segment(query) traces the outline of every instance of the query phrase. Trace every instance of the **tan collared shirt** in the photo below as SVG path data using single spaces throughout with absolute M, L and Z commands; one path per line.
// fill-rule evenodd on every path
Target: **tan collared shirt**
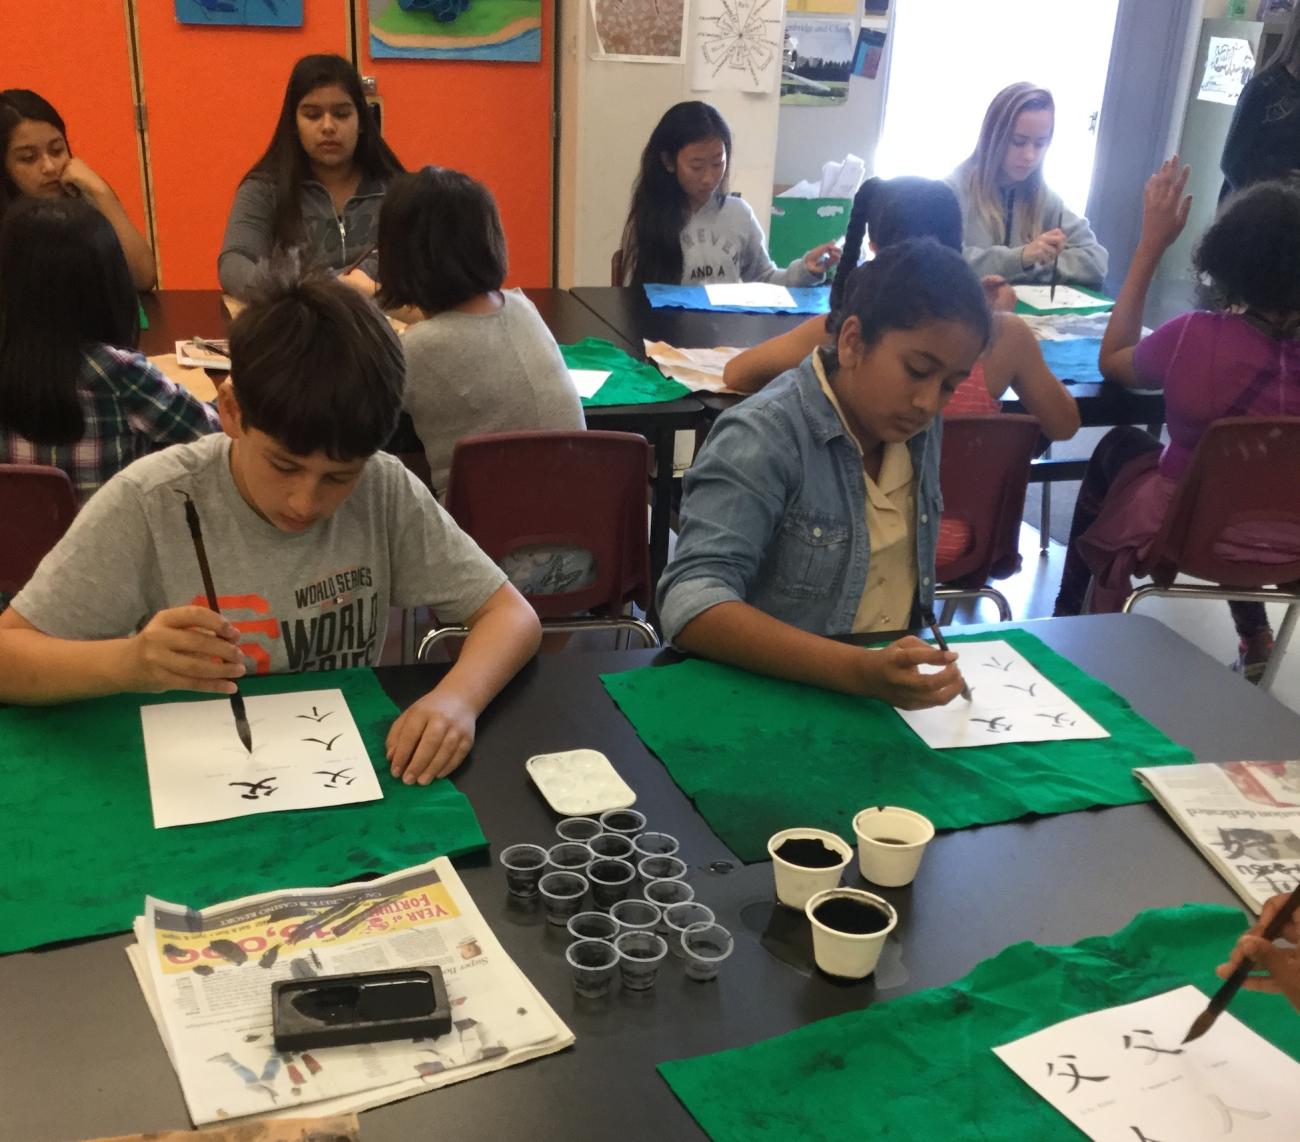
M 863 468 L 865 492 L 865 511 L 870 553 L 867 582 L 858 606 L 852 628 L 854 633 L 902 630 L 908 625 L 916 589 L 915 485 L 911 456 L 906 442 L 884 444 L 879 477 L 873 481 Z M 862 450 L 826 377 L 820 354 L 812 354 L 814 368 L 822 389 L 839 416 L 850 439 L 861 454 Z

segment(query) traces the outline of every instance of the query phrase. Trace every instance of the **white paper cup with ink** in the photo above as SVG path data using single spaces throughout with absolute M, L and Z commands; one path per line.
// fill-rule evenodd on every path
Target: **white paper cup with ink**
M 859 866 L 863 878 L 871 883 L 885 887 L 901 887 L 910 884 L 916 875 L 926 848 L 935 833 L 932 823 L 924 816 L 914 811 L 894 806 L 880 806 L 861 810 L 852 821 L 857 839 Z
M 769 840 L 767 848 L 772 859 L 776 893 L 779 902 L 791 908 L 802 909 L 810 897 L 816 893 L 837 886 L 854 853 L 851 846 L 840 837 L 825 830 L 813 828 L 789 828 L 774 834 Z
M 827 975 L 848 979 L 863 979 L 874 971 L 887 936 L 897 925 L 897 912 L 888 902 L 872 893 L 852 888 L 834 888 L 814 894 L 807 902 L 804 910 L 812 928 L 814 959 L 817 967 Z

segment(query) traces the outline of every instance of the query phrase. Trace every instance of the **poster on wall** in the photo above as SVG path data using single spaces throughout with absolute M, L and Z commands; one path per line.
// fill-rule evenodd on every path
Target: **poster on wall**
M 490 60 L 533 63 L 541 59 L 541 0 L 368 0 L 370 47 L 371 58 Z
M 859 30 L 857 43 L 852 66 L 852 74 L 861 78 L 874 79 L 878 77 L 879 67 L 883 56 L 887 35 L 883 30 L 863 27 Z
M 594 59 L 654 63 L 680 63 L 684 60 L 686 0 L 589 0 L 595 32 L 595 41 L 589 56 Z
M 857 45 L 857 20 L 800 18 L 792 17 L 787 20 L 785 33 L 786 55 L 782 76 L 780 102 L 784 105 L 825 106 L 845 103 Z
M 775 86 L 780 66 L 782 50 L 781 32 L 782 12 L 781 0 L 696 0 L 692 79 L 693 90 L 736 90 L 755 93 L 769 93 Z
M 1230 106 L 1236 106 L 1246 83 L 1254 72 L 1255 59 L 1249 40 L 1237 38 L 1226 38 L 1210 36 L 1206 62 L 1197 98 Z
M 175 17 L 182 24 L 293 27 L 302 27 L 304 18 L 304 0 L 175 0 Z

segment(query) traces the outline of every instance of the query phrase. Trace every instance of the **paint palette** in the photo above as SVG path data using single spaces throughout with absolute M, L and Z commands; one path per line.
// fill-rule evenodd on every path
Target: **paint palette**
M 533 756 L 526 763 L 527 772 L 553 810 L 565 816 L 586 816 L 612 809 L 625 808 L 635 803 L 636 796 L 631 787 L 622 779 L 604 754 L 589 748 Z

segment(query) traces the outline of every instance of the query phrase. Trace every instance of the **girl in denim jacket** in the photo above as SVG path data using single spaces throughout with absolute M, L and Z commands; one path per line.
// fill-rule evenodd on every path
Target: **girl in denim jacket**
M 990 335 L 990 315 L 979 280 L 957 252 L 928 239 L 900 242 L 852 273 L 843 307 L 829 321 L 835 348 L 816 350 L 806 361 L 719 418 L 687 479 L 677 551 L 659 585 L 659 606 L 666 634 L 682 649 L 763 673 L 915 708 L 946 704 L 963 686 L 955 657 L 910 636 L 878 650 L 832 641 L 833 636 L 905 629 L 917 625 L 918 609 L 932 606 L 935 546 L 942 503 L 939 491 L 940 410 L 983 352 Z

